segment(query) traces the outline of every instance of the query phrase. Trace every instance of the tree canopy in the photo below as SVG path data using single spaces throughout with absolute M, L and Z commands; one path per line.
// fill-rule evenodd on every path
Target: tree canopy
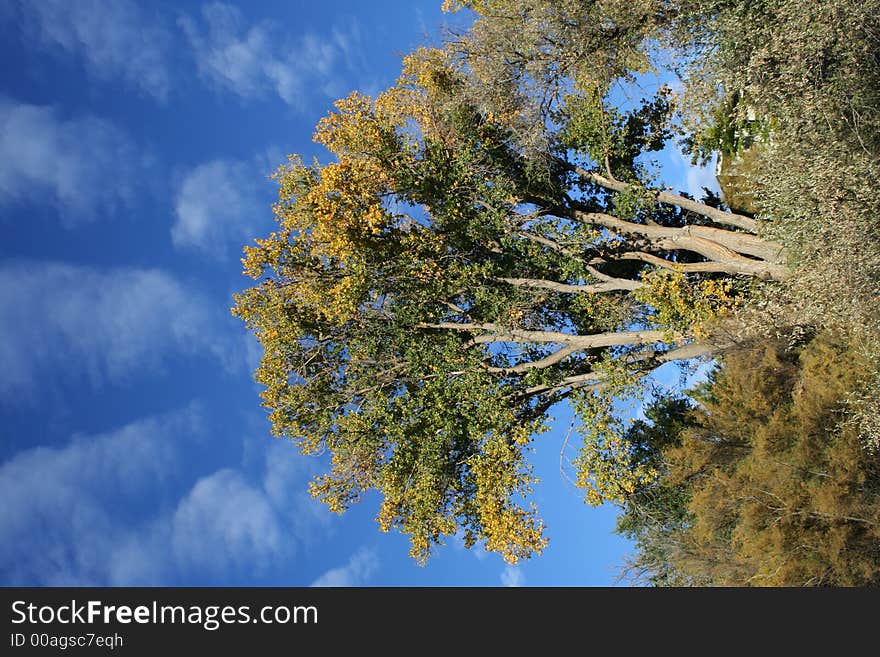
M 764 229 L 763 217 L 732 211 L 711 193 L 701 201 L 665 188 L 650 158 L 684 130 L 696 155 L 715 148 L 710 130 L 688 128 L 680 112 L 683 101 L 666 84 L 621 102 L 621 88 L 640 91 L 642 76 L 656 65 L 659 39 L 671 37 L 682 64 L 694 68 L 694 51 L 714 45 L 720 53 L 702 73 L 723 84 L 732 15 L 750 3 L 628 1 L 488 0 L 445 4 L 475 12 L 473 26 L 465 35 L 450 35 L 444 48 L 422 48 L 406 57 L 398 83 L 373 98 L 355 91 L 318 124 L 314 138 L 330 152 L 329 162 L 304 162 L 295 154 L 278 171 L 277 231 L 245 248 L 245 271 L 259 283 L 237 296 L 234 311 L 260 339 L 265 353 L 257 373 L 275 435 L 293 439 L 305 454 L 331 453 L 330 470 L 312 483 L 313 494 L 340 513 L 370 489 L 382 493 L 378 525 L 409 534 L 414 558 L 424 560 L 442 539 L 462 531 L 467 546 L 480 542 L 512 563 L 542 550 L 546 542 L 540 517 L 527 498 L 533 481 L 527 456 L 557 402 L 568 401 L 582 420 L 577 482 L 589 502 L 620 501 L 661 474 L 650 460 L 636 463 L 614 401 L 640 393 L 646 375 L 667 362 L 705 356 L 737 341 L 739 309 L 764 286 L 790 284 L 793 257 L 804 258 L 804 245 Z M 716 97 L 687 114 L 694 121 L 722 106 Z M 746 78 L 732 89 L 751 98 L 759 96 Z M 763 116 L 775 128 L 778 114 L 769 103 Z M 705 95 L 706 81 L 687 87 Z

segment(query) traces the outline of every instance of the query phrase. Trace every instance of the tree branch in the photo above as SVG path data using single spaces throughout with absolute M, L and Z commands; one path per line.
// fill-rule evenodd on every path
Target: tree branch
M 787 275 L 786 270 L 777 271 L 776 266 L 763 264 L 756 261 L 738 261 L 725 263 L 712 261 L 695 263 L 677 263 L 643 251 L 635 251 L 606 257 L 607 260 L 639 260 L 665 269 L 687 273 L 718 273 L 739 274 L 780 280 Z
M 598 225 L 625 234 L 636 235 L 643 238 L 656 248 L 664 250 L 689 250 L 724 266 L 723 272 L 741 274 L 776 280 L 783 280 L 789 276 L 788 269 L 774 260 L 780 256 L 781 248 L 771 243 L 765 243 L 759 249 L 750 244 L 751 236 L 743 236 L 750 241 L 742 242 L 738 239 L 741 234 L 723 230 L 697 226 L 687 226 L 679 228 L 646 225 L 622 220 L 614 216 L 603 213 L 570 210 L 569 218 L 591 225 Z M 740 251 L 752 255 L 766 251 L 765 255 L 772 255 L 773 260 L 758 260 L 740 255 Z
M 522 391 L 521 396 L 530 396 L 546 392 L 552 394 L 567 388 L 574 387 L 585 388 L 583 387 L 596 388 L 602 388 L 601 380 L 607 377 L 606 373 L 598 372 L 589 372 L 584 374 L 574 375 L 565 378 L 553 385 L 541 385 L 533 386 Z M 589 383 L 589 386 L 578 384 L 586 384 Z
M 525 231 L 520 231 L 519 235 L 527 239 L 543 245 L 555 251 L 576 259 L 580 259 L 581 255 L 569 249 L 555 241 L 548 238 Z
M 757 233 L 758 225 L 754 219 L 746 216 L 724 211 L 670 192 L 649 190 L 656 199 L 660 202 L 679 207 L 706 217 L 714 222 L 732 226 L 745 230 L 751 233 Z M 597 172 L 586 170 L 561 160 L 562 164 L 582 178 L 612 191 L 623 192 L 631 190 L 633 186 L 627 183 L 601 175 Z
M 642 363 L 643 367 L 639 371 L 644 375 L 669 362 L 684 360 L 710 355 L 713 351 L 713 346 L 703 342 L 695 342 L 663 352 L 652 352 L 648 354 L 644 354 L 633 360 L 632 363 Z M 524 396 L 547 393 L 553 394 L 566 388 L 574 387 L 595 389 L 603 387 L 602 380 L 608 377 L 606 373 L 592 371 L 590 372 L 566 377 L 552 385 L 548 384 L 533 386 L 520 393 Z
M 561 343 L 583 349 L 630 345 L 642 345 L 662 342 L 665 332 L 658 330 L 608 332 L 586 335 L 577 335 L 563 332 L 542 330 L 537 331 L 502 327 L 493 323 L 469 323 L 439 322 L 437 323 L 419 323 L 419 328 L 473 332 L 482 331 L 486 332 L 473 338 L 473 344 L 504 342 Z
M 574 285 L 541 279 L 500 277 L 495 280 L 516 286 L 546 289 L 564 293 L 599 293 L 625 290 L 629 291 L 638 289 L 644 286 L 643 282 L 607 276 L 602 276 L 606 279 L 603 283 L 588 285 Z
M 620 233 L 640 236 L 657 242 L 664 241 L 681 245 L 677 247 L 696 251 L 710 258 L 717 258 L 712 249 L 722 248 L 727 251 L 715 251 L 723 257 L 730 257 L 729 252 L 751 256 L 772 263 L 780 263 L 784 261 L 784 251 L 781 245 L 763 240 L 747 234 L 704 226 L 668 227 L 642 224 L 623 220 L 605 213 L 589 212 L 574 209 L 567 212 L 560 210 L 560 214 L 589 225 L 598 225 Z M 701 253 L 700 248 L 709 249 L 707 254 Z
M 512 374 L 521 374 L 533 369 L 544 369 L 553 365 L 563 360 L 574 353 L 582 350 L 581 348 L 573 346 L 567 346 L 561 348 L 544 358 L 538 360 L 521 363 L 511 367 L 487 367 L 486 370 L 491 373 Z

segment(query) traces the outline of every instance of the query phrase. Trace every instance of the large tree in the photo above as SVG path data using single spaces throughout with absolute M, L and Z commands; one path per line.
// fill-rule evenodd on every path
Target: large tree
M 260 283 L 237 296 L 235 310 L 262 342 L 265 353 L 257 375 L 276 435 L 293 439 L 307 455 L 330 451 L 330 471 L 313 482 L 312 493 L 340 512 L 373 488 L 384 497 L 377 518 L 382 530 L 398 528 L 411 536 L 413 557 L 423 561 L 443 538 L 462 530 L 467 545 L 481 542 L 511 562 L 538 552 L 546 545 L 541 521 L 526 499 L 532 479 L 525 452 L 547 425 L 550 408 L 567 399 L 583 421 L 577 480 L 591 503 L 621 499 L 658 473 L 648 464 L 634 468 L 614 401 L 635 393 L 648 373 L 665 363 L 705 355 L 731 341 L 729 316 L 757 281 L 782 281 L 789 277 L 784 246 L 761 235 L 756 218 L 730 211 L 714 196 L 698 201 L 658 183 L 649 158 L 673 136 L 673 97 L 668 88 L 614 105 L 623 88 L 639 89 L 640 75 L 650 70 L 649 44 L 675 21 L 701 14 L 666 2 L 499 0 L 464 4 L 478 12 L 472 29 L 439 49 L 422 49 L 405 58 L 399 82 L 373 99 L 353 92 L 319 123 L 314 137 L 332 156 L 328 163 L 305 163 L 295 155 L 278 172 L 277 232 L 246 248 L 245 271 Z

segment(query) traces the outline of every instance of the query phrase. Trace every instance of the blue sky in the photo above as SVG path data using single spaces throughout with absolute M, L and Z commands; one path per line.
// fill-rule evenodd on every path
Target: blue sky
M 391 83 L 399 71 L 399 56 L 427 40 L 444 19 L 437 0 L 222 3 L 116 0 L 8 0 L 0 5 L 0 49 L 4 63 L 0 92 L 0 470 L 0 585 L 612 585 L 629 544 L 613 534 L 614 509 L 590 509 L 560 473 L 560 452 L 569 418 L 562 408 L 557 430 L 538 439 L 534 463 L 541 482 L 535 494 L 549 528 L 550 545 L 543 555 L 513 569 L 494 556 L 450 542 L 425 568 L 411 562 L 405 537 L 381 534 L 373 520 L 378 500 L 371 496 L 342 517 L 329 513 L 305 493 L 306 482 L 323 463 L 300 456 L 293 446 L 271 438 L 251 374 L 259 356 L 257 345 L 229 313 L 232 294 L 248 285 L 239 263 L 242 244 L 271 231 L 274 186 L 266 177 L 291 152 L 320 156 L 311 131 L 334 99 L 356 88 L 370 94 Z M 670 162 L 690 187 L 707 181 L 674 158 Z

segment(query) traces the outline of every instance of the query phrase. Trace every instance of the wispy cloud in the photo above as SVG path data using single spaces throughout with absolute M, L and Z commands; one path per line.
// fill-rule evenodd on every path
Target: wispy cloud
M 179 248 L 194 248 L 213 255 L 224 255 L 229 246 L 233 244 L 237 248 L 263 232 L 261 227 L 269 229 L 271 213 L 270 208 L 273 189 L 266 176 L 267 169 L 260 163 L 220 159 L 201 164 L 190 171 L 183 177 L 175 198 L 175 221 L 171 230 L 172 243 Z
M 286 103 L 298 109 L 303 109 L 310 95 L 316 90 L 327 96 L 336 96 L 344 90 L 343 78 L 360 65 L 361 37 L 358 25 L 352 21 L 343 27 L 335 27 L 322 34 L 308 32 L 292 39 L 282 25 L 267 20 L 248 26 L 241 12 L 234 6 L 223 3 L 212 3 L 203 7 L 200 20 L 187 16 L 181 17 L 178 22 L 192 45 L 201 75 L 214 84 L 248 99 L 274 93 Z
M 525 576 L 521 570 L 517 567 L 507 565 L 501 574 L 500 578 L 502 585 L 506 587 L 522 587 L 525 583 Z
M 49 203 L 57 208 L 62 223 L 68 227 L 94 219 L 101 213 L 110 213 L 130 204 L 134 193 L 133 174 L 138 166 L 139 156 L 130 139 L 110 122 L 91 116 L 62 118 L 56 110 L 50 107 L 18 103 L 0 96 L 0 204 L 19 202 Z
M 206 572 L 217 577 L 253 565 L 262 571 L 281 554 L 283 530 L 278 517 L 264 491 L 250 485 L 236 470 L 224 469 L 198 481 L 186 497 L 180 503 L 173 517 L 173 549 L 179 564 L 188 572 Z
M 61 447 L 37 447 L 25 450 L 0 465 L 0 581 L 0 585 L 153 585 L 226 584 L 243 575 L 277 574 L 278 578 L 287 577 L 298 548 L 323 536 L 327 524 L 311 513 L 289 518 L 288 509 L 296 507 L 310 469 L 304 466 L 286 470 L 285 489 L 268 490 L 269 469 L 251 473 L 241 464 L 233 464 L 200 477 L 192 469 L 191 455 L 204 448 L 208 433 L 216 440 L 216 430 L 200 408 L 193 406 L 170 414 L 140 420 L 108 433 L 75 437 Z M 368 554 L 349 563 L 351 577 L 367 577 L 372 563 Z M 265 442 L 266 457 L 298 460 L 294 449 L 277 451 L 274 443 Z
M 293 528 L 299 542 L 308 543 L 314 533 L 315 525 L 330 530 L 330 520 L 332 516 L 323 504 L 317 504 L 302 483 L 314 475 L 317 467 L 316 461 L 300 457 L 299 453 L 288 440 L 276 439 L 264 447 L 262 488 L 273 507 L 278 510 L 286 525 Z
M 40 387 L 52 386 L 52 382 L 86 384 L 96 388 L 104 384 L 129 381 L 137 373 L 160 370 L 173 355 L 206 353 L 215 356 L 230 370 L 241 366 L 231 353 L 230 337 L 221 323 L 228 320 L 198 293 L 161 270 L 125 268 L 105 270 L 67 264 L 19 261 L 0 265 L 0 360 L 3 364 L 3 375 L 0 379 L 0 401 L 13 400 L 20 404 Z
M 687 191 L 700 200 L 705 194 L 705 188 L 718 193 L 720 190 L 717 179 L 714 172 L 714 164 L 711 163 L 705 166 L 699 166 L 689 165 L 687 172 Z
M 103 80 L 119 78 L 144 93 L 163 101 L 167 96 L 171 86 L 168 61 L 172 34 L 150 13 L 142 10 L 130 0 L 19 0 L 15 4 L 23 19 L 24 33 L 30 42 L 61 55 L 80 58 L 89 74 Z
M 21 452 L 0 466 L 0 535 L 0 575 L 5 585 L 15 584 L 64 585 L 153 583 L 167 574 L 167 564 L 152 558 L 150 520 L 137 517 L 133 512 L 147 492 L 152 505 L 162 506 L 173 481 L 181 478 L 178 455 L 182 445 L 199 432 L 200 418 L 197 408 L 190 408 L 172 414 L 135 422 L 115 431 L 89 437 L 76 437 L 65 446 L 56 448 L 38 447 Z
M 374 550 L 367 548 L 361 548 L 351 557 L 347 563 L 343 566 L 326 571 L 311 584 L 312 587 L 350 587 L 363 586 L 375 572 L 378 568 L 379 563 L 378 558 Z
M 682 153 L 677 147 L 672 158 L 673 170 L 672 174 L 675 178 L 675 182 L 682 186 L 688 193 L 698 199 L 702 198 L 705 194 L 704 188 L 720 194 L 720 188 L 715 173 L 715 161 L 714 156 L 709 163 L 704 166 L 693 165 L 689 158 Z
M 190 579 L 201 581 L 223 581 L 229 577 L 244 573 L 251 577 L 282 570 L 298 554 L 300 547 L 308 546 L 331 530 L 328 511 L 314 501 L 308 493 L 305 483 L 314 473 L 314 464 L 302 458 L 293 445 L 285 441 L 260 442 L 263 457 L 257 471 L 247 474 L 244 468 L 224 468 L 196 481 L 187 495 L 180 500 L 171 520 L 171 542 L 177 567 Z

